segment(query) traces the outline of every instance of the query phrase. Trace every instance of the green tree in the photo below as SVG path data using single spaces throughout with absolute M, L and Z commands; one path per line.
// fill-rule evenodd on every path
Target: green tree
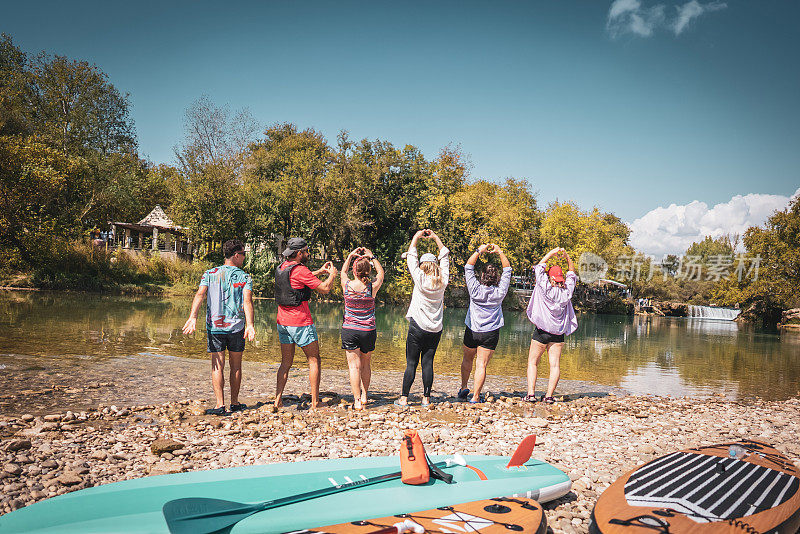
M 27 56 L 13 44 L 11 37 L 5 34 L 0 34 L 0 136 L 23 134 L 29 134 L 31 129 L 30 117 L 33 107 L 30 102 L 34 91 L 30 75 L 27 69 Z
M 98 227 L 109 221 L 137 221 L 150 211 L 156 204 L 170 212 L 172 203 L 171 181 L 175 180 L 176 169 L 166 165 L 155 166 L 138 158 L 136 154 L 129 153 L 111 154 L 102 161 L 102 171 L 115 178 L 100 192 L 96 202 L 97 207 L 92 213 Z
M 710 236 L 706 236 L 703 241 L 691 243 L 684 255 L 696 258 L 700 264 L 707 265 L 717 257 L 724 256 L 732 256 L 733 254 L 739 237 L 733 237 L 725 235 L 715 239 Z
M 544 213 L 540 231 L 543 248 L 541 252 L 557 247 L 563 247 L 577 260 L 582 253 L 589 252 L 601 255 L 613 269 L 619 256 L 631 256 L 635 252 L 628 244 L 630 231 L 622 220 L 610 213 L 604 213 L 595 208 L 590 212 L 585 212 L 572 202 L 552 202 Z
M 310 129 L 299 131 L 295 125 L 285 123 L 271 126 L 266 130 L 263 139 L 252 144 L 245 165 L 247 170 L 244 180 L 247 191 L 248 205 L 252 206 L 258 232 L 265 238 L 268 232 L 280 233 L 286 238 L 293 235 L 302 235 L 314 242 L 318 238 L 324 240 L 328 237 L 326 227 L 329 222 L 324 213 L 329 207 L 322 193 L 327 172 L 331 159 L 331 151 L 322 134 Z
M 434 229 L 443 234 L 443 238 L 456 238 L 447 234 L 452 232 L 451 223 L 453 218 L 452 207 L 453 196 L 464 188 L 470 166 L 459 147 L 448 146 L 441 150 L 437 158 L 431 162 L 422 177 L 424 181 L 423 202 L 424 208 L 418 215 L 417 220 L 420 227 L 428 227 Z
M 164 174 L 172 196 L 172 212 L 177 222 L 189 228 L 196 238 L 212 244 L 236 237 L 246 239 L 251 236 L 251 220 L 241 174 L 249 141 L 256 129 L 256 123 L 245 109 L 232 115 L 227 108 L 215 105 L 205 94 L 190 105 L 185 112 L 185 135 L 183 143 L 174 150 L 178 161 L 177 174 L 171 170 L 161 169 L 158 174 Z
M 767 221 L 764 227 L 751 227 L 744 233 L 743 242 L 748 255 L 734 265 L 733 274 L 715 285 L 713 292 L 715 297 L 721 304 L 741 306 L 751 318 L 759 318 L 773 324 L 778 321 L 782 310 L 800 307 L 800 293 L 796 290 L 800 282 L 800 197 L 795 197 L 786 209 L 776 211 Z
M 20 230 L 25 237 L 34 236 L 49 243 L 56 243 L 80 234 L 82 227 L 104 224 L 108 219 L 127 212 L 124 206 L 124 198 L 141 194 L 142 184 L 128 177 L 132 174 L 142 175 L 144 164 L 135 154 L 136 144 L 133 125 L 128 113 L 128 96 L 121 94 L 98 67 L 59 56 L 49 56 L 42 53 L 31 59 L 14 45 L 10 37 L 1 35 L 0 42 L 0 136 L 3 140 L 4 158 L 2 165 L 6 181 L 18 173 L 20 184 L 3 199 L 7 206 L 5 216 L 24 214 L 7 229 L 13 236 Z M 3 239 L 6 246 L 17 248 L 21 257 L 35 260 L 19 236 Z M 37 217 L 24 217 L 32 202 L 41 202 L 39 213 L 43 226 L 35 230 L 29 226 Z M 54 191 L 40 191 L 35 188 L 49 181 L 59 188 Z M 56 157 L 53 151 L 59 151 L 62 156 Z M 51 194 L 64 194 L 54 199 Z
M 33 102 L 33 118 L 35 131 L 50 140 L 65 152 L 80 154 L 85 157 L 87 153 L 95 151 L 103 155 L 113 152 L 124 152 L 134 150 L 136 146 L 135 132 L 133 123 L 129 116 L 129 96 L 118 91 L 99 68 L 84 61 L 76 61 L 57 55 L 52 57 L 40 53 L 32 62 L 31 73 L 36 90 Z
M 457 258 L 456 263 L 460 269 L 468 257 L 482 243 L 495 242 L 503 248 L 515 269 L 519 272 L 529 268 L 538 261 L 537 253 L 541 248 L 539 241 L 539 227 L 541 220 L 541 215 L 537 208 L 536 198 L 525 181 L 507 179 L 504 186 L 482 180 L 469 184 L 453 195 L 451 204 L 452 208 L 451 237 Z
M 86 162 L 82 158 L 66 155 L 35 136 L 21 137 L 0 136 L 0 246 L 15 248 L 23 260 L 34 266 L 41 265 L 48 253 L 58 246 L 61 239 L 79 236 L 82 201 L 91 185 L 87 179 Z
M 422 176 L 428 164 L 417 148 L 410 145 L 399 151 L 390 143 L 378 140 L 374 141 L 362 140 L 357 143 L 350 142 L 345 131 L 338 136 L 337 148 L 329 172 L 329 187 L 335 199 L 336 208 L 332 210 L 337 216 L 333 229 L 334 248 L 341 259 L 346 252 L 357 246 L 366 246 L 385 259 L 398 258 L 406 246 L 416 225 L 416 219 L 424 203 L 423 194 L 426 185 Z

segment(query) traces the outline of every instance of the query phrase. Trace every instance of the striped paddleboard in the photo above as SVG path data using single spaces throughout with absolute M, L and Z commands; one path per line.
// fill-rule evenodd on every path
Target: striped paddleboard
M 383 531 L 398 532 L 396 525 L 407 528 L 410 533 L 412 525 L 420 525 L 426 533 L 453 533 L 476 532 L 483 534 L 507 534 L 511 532 L 522 532 L 534 534 L 545 534 L 547 527 L 546 517 L 542 508 L 536 501 L 529 499 L 507 498 L 491 499 L 441 507 L 430 510 L 408 513 L 402 513 L 382 518 L 360 520 L 308 530 L 293 531 L 289 534 L 370 534 Z
M 685 532 L 728 532 L 732 531 L 794 533 L 800 528 L 800 473 L 789 460 L 767 444 L 750 440 L 740 442 L 715 445 L 671 453 L 639 467 L 617 480 L 600 496 L 593 512 L 593 522 L 590 530 L 595 533 L 644 532 L 680 533 Z

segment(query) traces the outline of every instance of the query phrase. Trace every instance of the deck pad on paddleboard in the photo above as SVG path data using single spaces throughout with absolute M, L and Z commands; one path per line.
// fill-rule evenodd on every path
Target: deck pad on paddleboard
M 800 526 L 800 473 L 790 461 L 769 445 L 752 439 L 679 451 L 663 456 L 633 470 L 613 483 L 599 498 L 593 513 L 592 532 L 612 533 L 654 530 L 658 532 L 721 532 L 736 528 L 754 532 L 785 532 L 794 534 Z
M 441 507 L 431 510 L 409 513 L 404 513 L 382 518 L 361 520 L 318 528 L 294 531 L 286 534 L 366 534 L 380 530 L 408 520 L 423 527 L 427 533 L 479 532 L 483 534 L 506 534 L 510 532 L 521 532 L 539 534 L 544 534 L 547 529 L 546 518 L 542 506 L 532 499 L 497 498 Z
M 190 497 L 221 499 L 246 503 L 256 503 L 399 471 L 399 458 L 392 456 L 298 462 L 252 466 L 147 477 L 90 488 L 48 499 L 0 517 L 0 533 L 32 532 L 168 532 L 162 511 L 165 502 Z M 329 525 L 370 517 L 381 517 L 409 511 L 515 494 L 545 501 L 560 497 L 569 491 L 571 483 L 566 474 L 545 462 L 531 459 L 521 467 L 506 469 L 510 457 L 492 456 L 465 456 L 466 462 L 484 473 L 488 480 L 481 480 L 477 473 L 468 467 L 456 466 L 443 469 L 454 476 L 454 485 L 436 481 L 420 486 L 404 485 L 399 479 L 388 481 L 257 513 L 236 524 L 230 533 L 283 532 L 318 525 Z M 447 456 L 431 456 L 434 462 L 444 461 Z

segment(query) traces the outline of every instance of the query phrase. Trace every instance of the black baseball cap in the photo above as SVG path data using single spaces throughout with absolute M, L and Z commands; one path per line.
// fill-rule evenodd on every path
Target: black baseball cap
M 297 237 L 291 237 L 287 242 L 287 247 L 282 253 L 283 257 L 288 257 L 294 254 L 296 252 L 308 248 L 308 245 L 305 239 Z

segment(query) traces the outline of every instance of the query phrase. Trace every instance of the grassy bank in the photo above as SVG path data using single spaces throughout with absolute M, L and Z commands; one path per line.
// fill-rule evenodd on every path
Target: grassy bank
M 25 265 L 11 257 L 0 273 L 0 286 L 25 287 L 50 290 L 62 290 L 151 295 L 177 295 L 193 293 L 204 271 L 212 266 L 209 261 L 188 262 L 163 258 L 157 255 L 149 256 L 134 256 L 121 252 L 112 252 L 80 242 L 72 242 L 52 251 L 46 251 L 34 266 Z
M 111 253 L 83 242 L 73 242 L 47 254 L 35 267 L 26 266 L 16 259 L 6 262 L 0 270 L 0 286 L 49 290 L 83 291 L 133 295 L 178 296 L 194 294 L 204 271 L 223 262 L 221 254 L 217 252 L 191 262 L 163 258 L 159 255 L 137 256 L 117 251 Z M 275 257 L 270 251 L 248 254 L 243 268 L 253 279 L 254 296 L 269 297 L 274 296 Z M 387 272 L 387 279 L 377 297 L 384 304 L 407 305 L 414 285 L 403 264 L 399 265 L 397 276 Z M 453 272 L 445 296 L 445 306 L 465 309 L 470 303 L 462 273 Z M 505 309 L 524 309 L 528 301 L 510 292 L 504 303 Z M 316 294 L 311 298 L 338 301 L 342 299 L 341 285 L 335 282 L 329 295 L 321 296 Z M 600 313 L 625 313 L 624 309 L 620 311 L 592 310 Z M 310 264 L 311 269 L 317 268 L 323 262 L 317 261 Z
M 7 256 L 0 264 L 0 286 L 54 290 L 102 292 L 121 294 L 167 296 L 192 295 L 196 290 L 203 273 L 213 266 L 222 264 L 224 259 L 220 253 L 214 252 L 192 262 L 164 258 L 159 255 L 131 255 L 121 251 L 110 252 L 83 242 L 76 241 L 65 245 L 56 250 L 44 251 L 34 267 L 24 263 L 18 258 Z M 249 253 L 243 268 L 252 276 L 254 296 L 272 297 L 274 293 L 274 275 L 276 266 L 274 255 L 269 252 Z M 378 299 L 388 303 L 408 302 L 411 292 L 411 285 L 402 277 L 386 280 Z M 338 300 L 342 299 L 340 283 L 333 286 L 330 294 L 325 296 L 325 300 Z M 311 264 L 312 269 L 319 266 Z

